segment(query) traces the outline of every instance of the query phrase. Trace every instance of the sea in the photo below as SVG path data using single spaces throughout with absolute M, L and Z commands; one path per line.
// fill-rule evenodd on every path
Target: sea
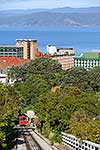
M 38 47 L 41 52 L 46 53 L 47 49 L 46 48 L 48 44 L 55 45 L 56 47 L 63 48 L 70 48 L 68 47 L 74 48 L 76 56 L 78 56 L 82 53 L 86 51 L 96 50 L 100 50 L 100 26 L 96 27 L 91 27 L 87 26 L 81 27 L 69 27 L 59 28 L 37 27 L 5 27 L 1 26 L 0 29 L 0 45 L 6 44 L 9 45 L 16 44 L 16 39 L 37 39 L 38 43 Z

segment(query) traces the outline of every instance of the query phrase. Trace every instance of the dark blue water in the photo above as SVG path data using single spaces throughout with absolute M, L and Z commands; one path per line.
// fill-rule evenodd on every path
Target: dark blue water
M 45 53 L 46 53 L 46 45 L 49 44 L 56 45 L 54 46 L 61 47 L 73 47 L 75 50 L 76 55 L 80 55 L 83 52 L 88 50 L 99 49 L 100 51 L 100 27 L 77 27 L 59 28 L 49 28 L 51 29 L 45 28 L 41 28 L 23 27 L 25 28 L 19 27 L 20 28 L 13 27 L 9 28 L 9 27 L 2 28 L 4 27 L 0 27 L 0 44 L 15 44 L 17 38 L 18 39 L 28 39 L 26 38 L 32 39 L 30 38 L 37 39 L 38 41 L 38 46 L 41 51 Z

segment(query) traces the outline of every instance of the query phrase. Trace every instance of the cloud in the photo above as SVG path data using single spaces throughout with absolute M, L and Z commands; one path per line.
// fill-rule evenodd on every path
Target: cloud
M 49 8 L 64 7 L 83 7 L 96 6 L 100 6 L 100 0 L 0 0 L 0 9 L 19 9 L 17 8 L 21 9 L 19 8 L 23 9 L 27 9 L 28 7 L 28 9 L 37 8 Z

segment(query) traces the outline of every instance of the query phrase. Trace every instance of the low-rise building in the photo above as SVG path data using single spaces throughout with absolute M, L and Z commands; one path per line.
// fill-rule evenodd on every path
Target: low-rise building
M 8 81 L 7 72 L 9 69 L 10 68 L 14 66 L 17 66 L 22 65 L 30 61 L 29 59 L 21 59 L 16 57 L 10 56 L 1 56 L 0 59 L 0 82 L 3 82 L 1 83 L 6 84 Z M 10 84 L 15 83 L 13 82 L 17 79 L 10 79 L 9 82 Z
M 0 74 L 0 82 L 5 85 L 8 81 L 8 78 L 6 74 Z
M 63 47 L 60 48 L 53 45 L 47 45 L 47 54 L 50 55 L 54 56 L 55 55 L 71 55 L 69 56 L 75 55 L 74 49 L 72 48 L 61 48 Z
M 57 48 L 56 46 L 48 45 L 47 48 L 47 53 L 51 59 L 52 57 L 53 60 L 57 60 L 62 66 L 62 69 L 65 70 L 69 69 L 73 67 L 74 67 L 74 61 L 75 53 L 73 48 Z
M 91 51 L 89 52 L 85 52 L 79 57 L 75 57 L 74 60 L 74 66 L 77 67 L 91 68 L 93 67 L 100 66 L 100 51 Z
M 23 47 L 16 47 L 16 45 L 0 45 L 0 56 L 12 56 L 20 58 L 23 58 Z
M 54 60 L 56 60 L 62 65 L 62 69 L 65 70 L 69 69 L 73 67 L 74 67 L 74 57 L 72 56 L 63 55 L 61 56 L 52 56 L 50 57 Z

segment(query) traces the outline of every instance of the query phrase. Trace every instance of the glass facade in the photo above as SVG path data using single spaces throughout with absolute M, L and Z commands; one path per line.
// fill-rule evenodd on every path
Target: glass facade
M 0 56 L 14 56 L 19 58 L 23 58 L 23 47 L 12 47 L 8 46 L 10 47 L 6 46 L 8 47 L 4 46 L 2 47 L 1 45 L 0 47 Z

